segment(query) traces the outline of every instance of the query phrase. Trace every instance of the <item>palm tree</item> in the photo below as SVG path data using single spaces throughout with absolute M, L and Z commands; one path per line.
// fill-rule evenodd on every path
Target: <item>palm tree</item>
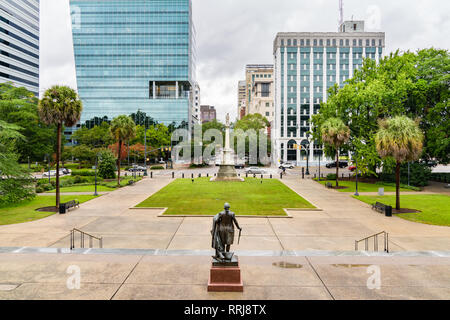
M 48 125 L 57 125 L 57 141 L 56 164 L 56 206 L 58 209 L 60 202 L 60 196 L 59 173 L 61 153 L 61 142 L 62 128 L 63 126 L 70 127 L 74 126 L 80 119 L 83 107 L 76 91 L 66 86 L 59 86 L 57 85 L 52 87 L 45 92 L 43 97 L 39 102 L 39 106 L 38 108 L 40 117 L 43 122 Z
M 324 122 L 321 128 L 321 134 L 323 142 L 334 148 L 336 152 L 336 187 L 340 186 L 338 182 L 339 176 L 339 148 L 349 140 L 350 136 L 350 130 L 348 126 L 346 126 L 342 120 L 338 118 L 330 118 Z
M 118 152 L 117 162 L 118 172 L 118 187 L 120 187 L 120 172 L 122 144 L 125 141 L 127 141 L 135 137 L 136 133 L 136 126 L 133 120 L 129 116 L 121 115 L 112 120 L 110 128 L 110 132 L 111 136 L 118 144 Z
M 418 122 L 411 119 L 405 116 L 398 116 L 393 118 L 381 120 L 379 122 L 379 129 L 375 137 L 376 148 L 379 154 L 382 158 L 392 157 L 396 162 L 396 209 L 400 211 L 400 165 L 404 162 L 417 160 L 422 151 L 424 137 L 422 132 L 419 127 Z

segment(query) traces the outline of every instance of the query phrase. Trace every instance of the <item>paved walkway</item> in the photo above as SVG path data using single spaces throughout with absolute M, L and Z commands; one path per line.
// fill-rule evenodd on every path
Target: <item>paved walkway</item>
M 352 256 L 317 256 L 311 255 L 297 256 L 241 256 L 240 260 L 244 285 L 244 293 L 207 293 L 207 286 L 211 258 L 203 255 L 153 255 L 131 254 L 127 255 L 115 254 L 43 254 L 0 253 L 0 299 L 100 299 L 104 300 L 111 299 L 126 300 L 133 299 L 178 300 L 197 299 L 202 300 L 215 299 L 276 300 L 293 299 L 297 300 L 366 299 L 448 299 L 450 295 L 450 257 L 376 257 Z M 67 282 L 77 268 L 80 272 L 81 285 L 78 290 L 68 289 Z M 378 283 L 369 280 L 374 271 L 380 276 L 379 289 L 366 285 Z
M 320 212 L 291 211 L 292 219 L 274 218 L 240 218 L 240 224 L 244 227 L 240 245 L 233 246 L 237 250 L 354 250 L 354 241 L 378 232 L 387 231 L 390 235 L 390 251 L 450 250 L 450 228 L 428 225 L 407 221 L 397 217 L 388 218 L 371 210 L 369 206 L 353 198 L 348 194 L 327 189 L 313 181 L 289 177 L 281 180 L 287 185 L 324 211 Z M 69 231 L 74 227 L 94 235 L 103 237 L 104 248 L 191 250 L 210 250 L 210 240 L 211 217 L 188 218 L 174 217 L 158 217 L 160 210 L 129 210 L 172 181 L 169 177 L 143 180 L 134 186 L 122 188 L 81 205 L 79 209 L 74 210 L 65 215 L 56 215 L 37 221 L 15 225 L 0 226 L 0 247 L 50 247 L 69 248 Z

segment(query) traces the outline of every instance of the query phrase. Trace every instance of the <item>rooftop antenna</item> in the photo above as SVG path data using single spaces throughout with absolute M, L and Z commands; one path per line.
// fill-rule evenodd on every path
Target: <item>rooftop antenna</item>
M 344 8 L 343 1 L 344 0 L 339 0 L 339 28 L 340 28 L 344 21 L 344 11 L 343 6 Z

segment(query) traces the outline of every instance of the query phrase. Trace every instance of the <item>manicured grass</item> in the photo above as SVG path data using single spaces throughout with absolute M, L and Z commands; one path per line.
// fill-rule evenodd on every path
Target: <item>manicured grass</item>
M 142 177 L 137 176 L 136 178 L 135 178 L 131 176 L 126 176 L 128 177 L 121 177 L 120 182 L 121 187 L 129 186 L 128 185 L 128 181 L 133 180 L 136 182 L 142 180 Z M 117 179 L 113 180 L 115 181 L 105 182 L 102 183 L 102 184 L 107 187 L 112 188 L 116 188 L 117 186 Z
M 400 201 L 401 207 L 411 209 L 420 210 L 420 213 L 411 213 L 397 214 L 397 216 L 407 220 L 428 224 L 446 226 L 450 226 L 450 196 L 437 194 L 429 195 L 421 195 L 400 195 Z M 368 204 L 372 204 L 378 201 L 385 204 L 392 205 L 395 209 L 395 198 L 394 194 L 389 196 L 365 196 L 353 197 Z
M 19 223 L 28 222 L 44 218 L 56 214 L 49 212 L 39 212 L 34 209 L 45 207 L 55 206 L 55 198 L 51 196 L 37 196 L 36 198 L 30 201 L 25 201 L 18 204 L 8 206 L 0 208 L 0 225 L 16 224 Z M 67 202 L 73 200 L 78 200 L 80 204 L 88 201 L 96 197 L 93 196 L 84 195 L 78 196 L 61 196 L 61 202 Z
M 208 178 L 197 178 L 193 184 L 191 179 L 178 179 L 173 182 L 137 206 L 138 207 L 166 207 L 170 208 L 164 213 L 167 215 L 214 215 L 223 210 L 223 206 L 225 202 L 230 203 L 232 211 L 239 215 L 256 215 L 260 216 L 273 215 L 277 215 L 282 216 L 287 215 L 282 208 L 316 208 L 300 196 L 278 180 L 263 180 L 262 185 L 260 179 L 248 178 L 243 182 L 210 182 Z
M 395 186 L 389 186 L 377 184 L 358 182 L 358 192 L 378 192 L 379 187 L 380 188 L 384 188 L 385 193 L 386 192 L 394 192 L 396 191 Z M 345 189 L 336 189 L 337 191 L 342 192 L 352 192 L 354 193 L 356 189 L 356 183 L 353 181 L 339 181 L 339 186 L 345 187 L 349 187 Z M 334 186 L 336 185 L 336 181 L 332 180 L 329 180 L 325 181 L 320 181 L 321 184 L 324 185 L 328 182 L 329 182 Z M 401 191 L 409 192 L 414 191 L 410 189 L 400 188 L 400 192 Z
M 61 194 L 62 193 L 75 192 L 94 192 L 95 190 L 95 186 L 93 185 L 73 185 L 75 186 L 65 187 L 60 189 Z M 105 192 L 117 190 L 116 188 L 113 188 L 101 185 L 97 185 L 97 191 L 100 192 Z M 54 193 L 57 191 L 55 190 L 50 190 L 52 191 L 48 191 L 45 193 Z

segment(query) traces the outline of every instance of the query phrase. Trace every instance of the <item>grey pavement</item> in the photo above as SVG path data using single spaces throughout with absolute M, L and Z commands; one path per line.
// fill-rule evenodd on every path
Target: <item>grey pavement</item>
M 322 210 L 315 212 L 290 210 L 291 219 L 277 218 L 239 218 L 243 231 L 240 244 L 235 246 L 236 250 L 353 250 L 355 241 L 382 231 L 388 232 L 390 236 L 390 252 L 431 250 L 444 251 L 450 250 L 450 228 L 416 223 L 396 217 L 389 218 L 371 210 L 369 205 L 352 198 L 348 193 L 341 193 L 327 189 L 315 182 L 294 177 L 287 177 L 281 181 Z M 0 247 L 47 247 L 68 248 L 70 244 L 69 232 L 74 227 L 93 235 L 103 237 L 103 248 L 191 250 L 210 250 L 210 239 L 211 217 L 159 217 L 160 209 L 146 209 L 136 210 L 130 209 L 172 181 L 170 178 L 159 177 L 154 179 L 145 179 L 133 186 L 122 188 L 81 205 L 79 209 L 74 210 L 65 215 L 54 215 L 41 220 L 15 225 L 0 226 Z
M 448 299 L 450 295 L 450 257 L 394 257 L 336 256 L 240 256 L 240 262 L 244 286 L 244 293 L 207 293 L 207 286 L 211 258 L 207 256 L 186 255 L 182 256 L 99 254 L 42 254 L 0 253 L 0 299 L 33 299 L 56 300 L 61 299 L 138 300 L 142 299 L 169 300 L 209 300 L 213 299 L 272 300 L 284 300 L 288 299 L 303 300 L 380 299 Z M 80 289 L 70 289 L 67 284 L 72 276 L 70 272 L 75 266 L 80 272 Z M 378 276 L 379 282 L 373 282 L 371 276 Z

